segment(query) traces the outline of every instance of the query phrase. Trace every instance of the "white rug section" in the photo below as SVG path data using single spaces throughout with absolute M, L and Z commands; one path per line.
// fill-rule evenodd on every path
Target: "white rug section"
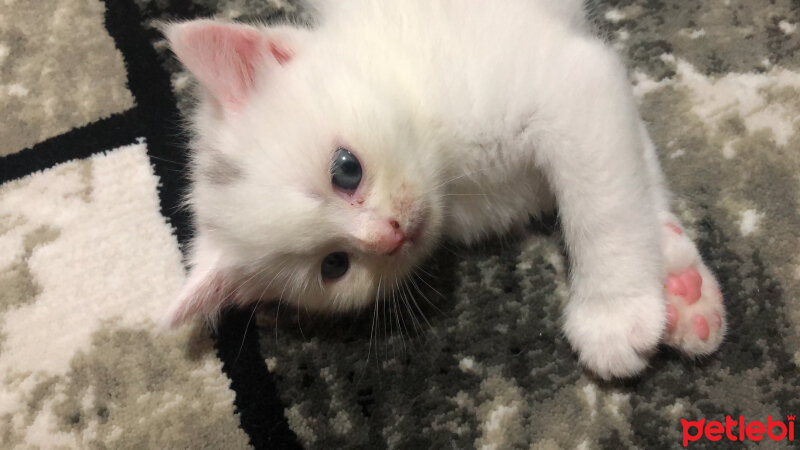
M 12 223 L 21 223 L 0 237 L 0 268 L 24 251 L 23 242 L 26 235 L 43 226 L 58 231 L 58 238 L 35 248 L 28 263 L 32 277 L 42 290 L 33 302 L 5 312 L 0 325 L 0 371 L 63 373 L 76 350 L 89 344 L 91 335 L 103 321 L 117 319 L 120 326 L 138 326 L 145 322 L 157 322 L 165 307 L 176 294 L 184 277 L 180 251 L 171 229 L 160 214 L 156 178 L 152 171 L 144 144 L 135 144 L 89 158 L 89 167 L 79 167 L 80 162 L 68 162 L 0 188 L 0 216 L 10 216 Z
M 69 371 L 71 362 L 78 352 L 90 350 L 92 335 L 103 325 L 154 330 L 165 307 L 177 292 L 184 278 L 181 256 L 176 239 L 160 212 L 157 190 L 158 181 L 151 168 L 144 143 L 139 143 L 96 155 L 85 160 L 69 162 L 0 186 L 0 272 L 22 265 L 35 288 L 18 292 L 34 292 L 31 298 L 17 298 L 10 294 L 11 305 L 0 305 L 0 416 L 12 419 L 0 428 L 20 437 L 28 448 L 82 447 L 75 436 L 59 430 L 59 421 L 52 407 L 63 397 L 63 382 L 55 386 L 55 396 L 46 399 L 39 412 L 31 410 L 31 400 L 46 380 L 62 377 Z M 208 374 L 219 386 L 230 411 L 232 398 L 218 359 L 212 354 L 199 361 L 197 370 Z M 84 433 L 93 434 L 90 426 Z

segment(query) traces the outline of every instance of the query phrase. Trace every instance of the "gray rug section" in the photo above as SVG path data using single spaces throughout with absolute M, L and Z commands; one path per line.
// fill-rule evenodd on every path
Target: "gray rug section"
M 126 86 L 126 72 L 121 55 L 103 26 L 104 3 L 99 0 L 38 0 L 33 2 L 8 1 L 0 5 L 0 115 L 2 122 L 0 129 L 0 156 L 13 153 L 69 130 L 129 109 L 133 106 L 134 101 Z

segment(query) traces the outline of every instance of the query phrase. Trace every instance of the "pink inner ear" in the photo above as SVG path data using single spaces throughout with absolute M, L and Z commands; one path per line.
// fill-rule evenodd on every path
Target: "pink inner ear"
M 219 311 L 223 308 L 230 305 L 234 302 L 234 292 L 229 289 L 229 284 L 222 274 L 218 272 L 209 272 L 198 276 L 192 275 L 176 300 L 171 306 L 165 319 L 167 324 L 171 327 L 176 327 L 197 316 L 202 316 L 214 322 Z
M 270 50 L 272 54 L 275 59 L 279 64 L 284 65 L 290 61 L 293 55 L 291 51 L 280 46 L 276 43 L 270 43 Z
M 215 100 L 225 107 L 235 110 L 241 108 L 254 85 L 257 67 L 267 55 L 271 55 L 279 64 L 284 64 L 290 60 L 292 53 L 275 42 L 269 42 L 265 34 L 257 29 L 243 25 L 223 24 L 208 20 L 201 20 L 171 26 L 167 31 L 172 49 L 177 56 Z

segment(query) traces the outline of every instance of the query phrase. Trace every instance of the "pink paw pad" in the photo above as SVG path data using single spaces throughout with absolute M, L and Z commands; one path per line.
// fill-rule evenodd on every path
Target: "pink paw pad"
M 707 340 L 710 334 L 710 330 L 708 322 L 706 318 L 703 315 L 697 314 L 692 317 L 692 323 L 695 334 L 702 340 Z
M 670 229 L 670 230 L 679 235 L 682 235 L 683 232 L 681 228 L 678 226 L 672 223 L 667 223 L 664 225 Z
M 695 268 L 689 267 L 679 274 L 669 275 L 667 280 L 666 287 L 671 294 L 684 297 L 688 304 L 692 304 L 699 300 L 701 296 L 702 277 Z

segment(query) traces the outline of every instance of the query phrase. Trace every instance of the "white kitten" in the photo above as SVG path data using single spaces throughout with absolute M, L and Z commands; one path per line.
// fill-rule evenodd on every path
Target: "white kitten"
M 193 187 L 189 200 L 198 221 L 188 282 L 168 314 L 173 327 L 196 315 L 213 318 L 224 307 L 278 298 L 315 310 L 348 310 L 368 305 L 408 273 L 446 236 L 470 243 L 488 235 L 504 233 L 557 204 L 572 264 L 571 297 L 566 309 L 564 331 L 583 362 L 602 377 L 627 376 L 640 372 L 657 344 L 663 341 L 695 356 L 716 350 L 726 329 L 718 285 L 668 209 L 668 199 L 653 147 L 639 118 L 623 65 L 610 49 L 586 30 L 580 1 L 508 0 L 498 1 L 350 0 L 318 4 L 320 20 L 313 31 L 283 26 L 259 27 L 202 20 L 170 25 L 165 32 L 176 55 L 194 75 L 202 88 L 202 99 L 194 119 Z

